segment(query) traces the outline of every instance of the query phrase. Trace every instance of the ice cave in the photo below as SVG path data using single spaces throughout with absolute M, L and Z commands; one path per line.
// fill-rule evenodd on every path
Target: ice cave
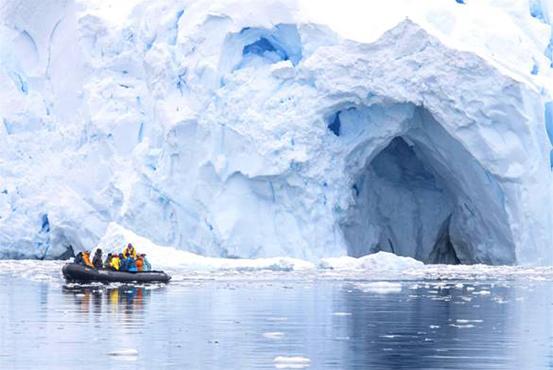
M 348 245 L 348 254 L 357 257 L 382 250 L 418 259 L 426 263 L 468 264 L 479 263 L 492 263 L 510 264 L 515 261 L 513 241 L 508 227 L 502 190 L 495 178 L 483 168 L 474 157 L 446 132 L 426 109 L 416 107 L 412 118 L 402 124 L 400 131 L 397 135 L 366 155 L 365 164 L 353 177 L 352 193 L 355 200 L 341 223 L 341 227 Z M 362 125 L 363 114 L 352 114 L 350 110 L 335 117 L 330 125 L 344 127 L 340 122 L 345 121 L 351 126 Z

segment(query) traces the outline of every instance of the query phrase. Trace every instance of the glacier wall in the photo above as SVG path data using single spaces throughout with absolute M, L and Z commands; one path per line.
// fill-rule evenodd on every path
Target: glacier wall
M 269 257 L 288 256 L 310 260 L 341 255 L 359 256 L 382 250 L 434 263 L 551 264 L 553 236 L 550 149 L 546 126 L 551 74 L 546 51 L 551 30 L 536 9 L 547 15 L 546 2 L 497 1 L 460 3 L 436 1 L 415 8 L 404 1 L 340 8 L 325 2 L 316 7 L 305 1 L 186 1 L 86 2 L 66 0 L 9 1 L 0 5 L 0 256 L 7 258 L 55 258 L 72 246 L 75 250 L 94 247 L 112 221 L 161 245 L 170 245 L 207 256 Z M 490 13 L 501 26 L 489 31 Z

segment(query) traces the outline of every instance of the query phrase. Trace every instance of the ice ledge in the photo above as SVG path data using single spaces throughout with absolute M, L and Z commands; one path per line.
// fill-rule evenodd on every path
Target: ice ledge
M 104 254 L 111 253 L 120 253 L 124 247 L 129 243 L 133 244 L 139 253 L 146 253 L 149 260 L 156 268 L 183 269 L 183 270 L 202 271 L 228 270 L 243 271 L 270 270 L 273 271 L 298 271 L 314 269 L 315 265 L 310 262 L 288 257 L 262 258 L 256 259 L 222 258 L 207 257 L 184 251 L 174 247 L 157 245 L 147 238 L 140 236 L 133 232 L 116 223 L 110 223 L 104 235 L 98 243 L 98 247 L 103 249 Z
M 125 245 L 132 243 L 139 253 L 146 253 L 149 260 L 157 268 L 168 268 L 173 270 L 190 271 L 256 271 L 260 270 L 279 271 L 309 271 L 318 269 L 340 271 L 358 271 L 363 270 L 375 272 L 383 272 L 398 273 L 413 269 L 421 268 L 425 264 L 412 258 L 397 256 L 391 253 L 382 252 L 358 258 L 346 256 L 321 259 L 318 264 L 298 259 L 287 257 L 261 258 L 255 259 L 231 258 L 221 258 L 207 257 L 184 251 L 174 247 L 157 245 L 150 240 L 131 231 L 116 223 L 110 223 L 104 235 L 98 244 L 105 254 L 110 253 L 120 253 Z

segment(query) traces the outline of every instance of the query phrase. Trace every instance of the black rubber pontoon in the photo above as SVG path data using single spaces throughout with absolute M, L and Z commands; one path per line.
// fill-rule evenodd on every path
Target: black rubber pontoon
M 154 283 L 159 282 L 167 284 L 172 277 L 162 271 L 132 272 L 126 272 L 106 270 L 98 270 L 82 265 L 74 263 L 70 263 L 63 266 L 62 271 L 64 278 L 69 281 L 80 282 L 99 282 L 108 283 L 112 282 L 131 283 Z

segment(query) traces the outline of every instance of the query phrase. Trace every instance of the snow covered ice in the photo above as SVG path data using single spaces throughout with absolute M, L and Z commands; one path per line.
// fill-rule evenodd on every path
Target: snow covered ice
M 261 258 L 251 266 L 279 264 L 293 268 L 333 262 L 379 265 L 366 259 L 342 259 L 383 251 L 429 263 L 552 264 L 553 232 L 550 153 L 553 128 L 551 85 L 551 25 L 553 3 L 538 0 L 464 1 L 445 0 L 368 2 L 254 1 L 38 1 L 5 0 L 0 6 L 0 254 L 5 258 L 57 258 L 71 245 L 76 251 L 99 244 L 108 250 L 124 239 L 141 238 L 137 246 L 150 254 L 177 253 L 196 264 L 232 264 L 233 258 L 216 261 L 210 257 Z

